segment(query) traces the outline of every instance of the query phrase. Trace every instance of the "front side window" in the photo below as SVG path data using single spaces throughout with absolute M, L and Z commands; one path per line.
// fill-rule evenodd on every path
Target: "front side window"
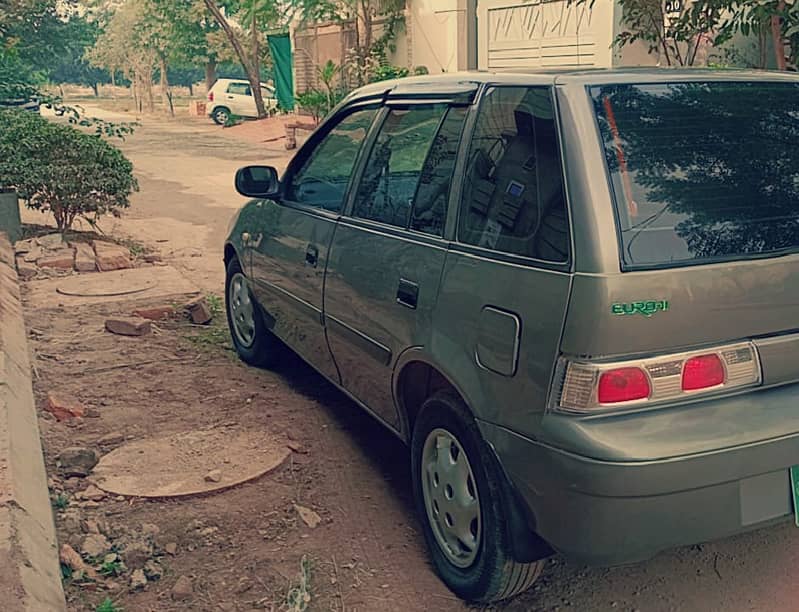
M 404 228 L 407 226 L 423 167 L 442 119 L 448 108 L 439 104 L 390 109 L 373 147 L 356 196 L 353 212 L 354 216 Z
M 693 82 L 628 85 L 602 85 L 590 89 L 603 140 L 605 155 L 613 183 L 617 216 L 621 233 L 622 257 L 625 267 L 675 266 L 698 262 L 759 256 L 799 250 L 799 84 L 756 82 Z
M 360 149 L 377 111 L 374 107 L 354 111 L 346 116 L 333 126 L 311 152 L 302 166 L 289 180 L 285 199 L 335 212 L 340 211 L 346 194 L 348 184 Z
M 250 85 L 241 83 L 230 83 L 226 92 L 230 94 L 241 95 L 251 95 Z
M 461 242 L 496 251 L 553 262 L 566 262 L 569 252 L 569 238 L 563 180 L 557 130 L 551 90 L 546 87 L 494 87 L 487 92 L 482 101 L 468 158 L 458 237 Z

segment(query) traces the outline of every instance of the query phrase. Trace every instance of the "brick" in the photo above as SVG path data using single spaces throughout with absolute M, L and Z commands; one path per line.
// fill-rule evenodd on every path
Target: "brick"
M 83 272 L 92 272 L 96 270 L 96 261 L 95 254 L 91 246 L 87 243 L 72 243 L 71 245 L 75 250 L 75 255 L 74 266 L 76 271 Z
M 49 392 L 47 396 L 47 401 L 45 406 L 45 410 L 53 414 L 58 421 L 67 420 L 78 417 L 83 417 L 86 412 L 85 406 L 72 396 L 58 392 Z
M 72 270 L 74 265 L 74 253 L 72 249 L 67 248 L 49 253 L 38 259 L 36 263 L 41 268 L 50 268 L 64 270 Z
M 170 305 L 164 305 L 160 306 L 145 308 L 134 310 L 132 314 L 137 317 L 156 321 L 171 318 L 175 313 L 174 307 Z
M 44 256 L 44 250 L 37 245 L 35 245 L 30 248 L 30 250 L 23 254 L 23 258 L 25 262 L 30 263 L 34 263 L 40 258 Z
M 37 247 L 34 239 L 29 239 L 25 240 L 17 241 L 14 245 L 14 250 L 16 255 L 22 255 L 28 253 L 32 250 Z
M 121 269 L 133 268 L 130 258 L 130 252 L 128 248 L 111 243 L 100 241 L 94 241 L 92 244 L 96 258 L 96 266 L 99 271 L 109 271 Z
M 213 315 L 204 297 L 198 297 L 187 303 L 184 307 L 188 314 L 194 324 L 203 325 L 210 323 L 212 320 Z
M 34 264 L 26 262 L 23 257 L 17 255 L 16 260 L 17 271 L 19 278 L 23 280 L 29 280 L 35 277 L 38 271 L 37 267 Z
M 57 250 L 65 247 L 66 246 L 64 242 L 63 237 L 60 233 L 55 233 L 51 234 L 36 237 L 36 243 L 45 249 L 50 250 Z
M 150 333 L 151 329 L 151 324 L 149 320 L 138 317 L 122 317 L 118 318 L 111 318 L 105 321 L 105 328 L 110 332 L 118 335 L 133 336 L 142 336 Z

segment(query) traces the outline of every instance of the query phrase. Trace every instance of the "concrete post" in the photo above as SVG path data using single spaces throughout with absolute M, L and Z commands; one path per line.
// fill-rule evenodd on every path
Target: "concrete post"
M 18 197 L 15 192 L 4 192 L 0 191 L 0 232 L 5 232 L 8 236 L 12 244 L 20 239 L 22 234 L 21 229 L 21 221 L 19 208 Z
M 457 50 L 458 66 L 458 70 L 476 70 L 478 65 L 477 32 L 477 0 L 458 0 L 457 5 L 457 16 L 458 46 Z

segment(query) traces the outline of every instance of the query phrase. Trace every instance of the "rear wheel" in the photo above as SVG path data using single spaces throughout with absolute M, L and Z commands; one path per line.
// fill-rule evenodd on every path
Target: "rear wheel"
M 434 395 L 425 402 L 415 423 L 411 447 L 415 498 L 423 523 L 425 537 L 436 569 L 449 588 L 465 600 L 484 604 L 512 597 L 530 587 L 540 574 L 545 562 L 519 563 L 512 558 L 505 511 L 501 503 L 499 466 L 480 435 L 473 418 L 464 403 L 455 394 L 443 392 Z
M 230 110 L 225 107 L 219 107 L 214 109 L 211 116 L 215 123 L 219 125 L 224 125 L 228 122 L 231 115 Z
M 273 367 L 277 362 L 283 345 L 266 327 L 260 307 L 253 297 L 249 285 L 249 281 L 243 273 L 238 260 L 234 258 L 228 263 L 226 278 L 226 310 L 231 336 L 235 350 L 243 361 L 251 365 L 267 367 Z

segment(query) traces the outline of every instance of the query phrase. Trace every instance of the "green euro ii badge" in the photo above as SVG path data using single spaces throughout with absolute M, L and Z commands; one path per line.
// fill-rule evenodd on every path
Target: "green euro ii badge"
M 611 309 L 612 314 L 618 316 L 641 315 L 648 318 L 659 312 L 666 312 L 669 308 L 669 302 L 665 300 L 650 300 L 648 301 L 639 301 L 627 303 L 616 303 L 612 304 Z

